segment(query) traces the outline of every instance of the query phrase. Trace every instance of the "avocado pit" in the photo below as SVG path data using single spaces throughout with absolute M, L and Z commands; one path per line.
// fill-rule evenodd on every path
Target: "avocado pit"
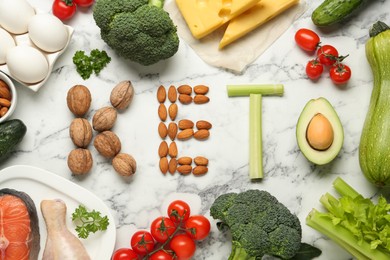
M 334 139 L 334 132 L 331 124 L 327 118 L 322 114 L 318 113 L 311 119 L 308 125 L 306 133 L 306 138 L 309 144 L 313 149 L 321 151 L 327 150 L 332 144 Z

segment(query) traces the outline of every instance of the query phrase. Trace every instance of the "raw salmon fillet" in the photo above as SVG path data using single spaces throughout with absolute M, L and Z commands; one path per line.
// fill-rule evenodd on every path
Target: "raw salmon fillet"
M 27 194 L 8 189 L 0 190 L 0 260 L 26 260 L 37 259 L 39 248 L 39 232 L 37 219 L 34 213 L 35 207 L 32 201 L 29 197 L 25 197 Z

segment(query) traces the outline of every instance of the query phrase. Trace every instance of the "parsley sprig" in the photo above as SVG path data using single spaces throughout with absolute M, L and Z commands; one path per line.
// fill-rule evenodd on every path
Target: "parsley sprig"
M 92 74 L 93 72 L 97 75 L 100 75 L 99 74 L 104 67 L 112 60 L 104 50 L 101 51 L 97 49 L 93 49 L 90 53 L 89 57 L 85 52 L 80 50 L 75 52 L 74 56 L 73 57 L 73 62 L 76 66 L 77 71 L 84 80 L 88 79 Z
M 86 239 L 92 231 L 93 234 L 98 231 L 102 231 L 106 230 L 109 224 L 109 220 L 107 216 L 101 216 L 101 213 L 95 210 L 88 211 L 84 205 L 79 205 L 79 207 L 75 209 L 74 213 L 72 215 L 72 220 L 76 225 L 75 231 L 76 230 L 80 238 Z

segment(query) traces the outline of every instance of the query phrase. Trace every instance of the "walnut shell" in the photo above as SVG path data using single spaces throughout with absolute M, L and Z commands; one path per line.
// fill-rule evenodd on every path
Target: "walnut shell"
M 135 160 L 131 155 L 123 153 L 119 153 L 113 158 L 112 163 L 113 167 L 117 173 L 118 173 L 122 176 L 130 176 L 134 174 L 135 174 L 137 165 Z
M 69 90 L 67 94 L 67 104 L 69 109 L 75 116 L 80 117 L 84 116 L 88 111 L 90 107 L 91 103 L 91 94 L 89 90 L 86 86 L 82 85 L 76 85 L 69 89 Z
M 74 144 L 79 147 L 82 148 L 86 148 L 90 143 L 92 139 L 92 128 L 90 124 L 87 119 L 81 118 L 75 118 L 72 122 L 70 126 L 69 131 L 70 137 Z
M 132 101 L 134 94 L 134 89 L 132 83 L 129 81 L 122 81 L 115 86 L 111 92 L 110 99 L 112 106 L 119 110 L 121 110 L 125 109 L 129 106 Z
M 91 152 L 87 149 L 82 148 L 78 148 L 71 151 L 68 157 L 67 163 L 69 168 L 73 174 L 78 175 L 82 175 L 87 173 L 91 170 L 93 163 Z
M 103 131 L 96 136 L 94 140 L 94 146 L 99 153 L 103 156 L 107 158 L 112 158 L 114 157 L 120 152 L 121 148 L 121 142 L 117 135 L 114 132 L 110 131 Z
M 93 129 L 100 132 L 104 131 L 109 130 L 113 127 L 116 121 L 117 117 L 117 110 L 110 106 L 105 106 L 107 107 L 103 107 L 96 111 L 96 112 L 93 117 L 92 121 Z

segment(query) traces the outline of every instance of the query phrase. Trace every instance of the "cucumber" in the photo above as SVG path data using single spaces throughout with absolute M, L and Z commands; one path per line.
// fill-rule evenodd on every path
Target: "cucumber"
M 361 135 L 359 147 L 359 161 L 362 172 L 369 181 L 379 187 L 390 186 L 390 94 L 390 27 L 381 22 L 377 22 L 370 30 L 370 38 L 366 43 L 366 56 L 371 68 L 373 75 L 373 87 L 369 106 Z
M 23 122 L 21 120 L 17 119 L 13 119 L 4 122 L 0 124 L 0 162 L 7 158 L 11 151 L 13 151 L 16 145 L 19 144 L 25 135 L 26 134 L 27 128 Z
M 318 26 L 328 26 L 339 22 L 347 18 L 361 7 L 367 1 L 363 0 L 326 0 L 314 10 L 311 17 L 314 24 Z

